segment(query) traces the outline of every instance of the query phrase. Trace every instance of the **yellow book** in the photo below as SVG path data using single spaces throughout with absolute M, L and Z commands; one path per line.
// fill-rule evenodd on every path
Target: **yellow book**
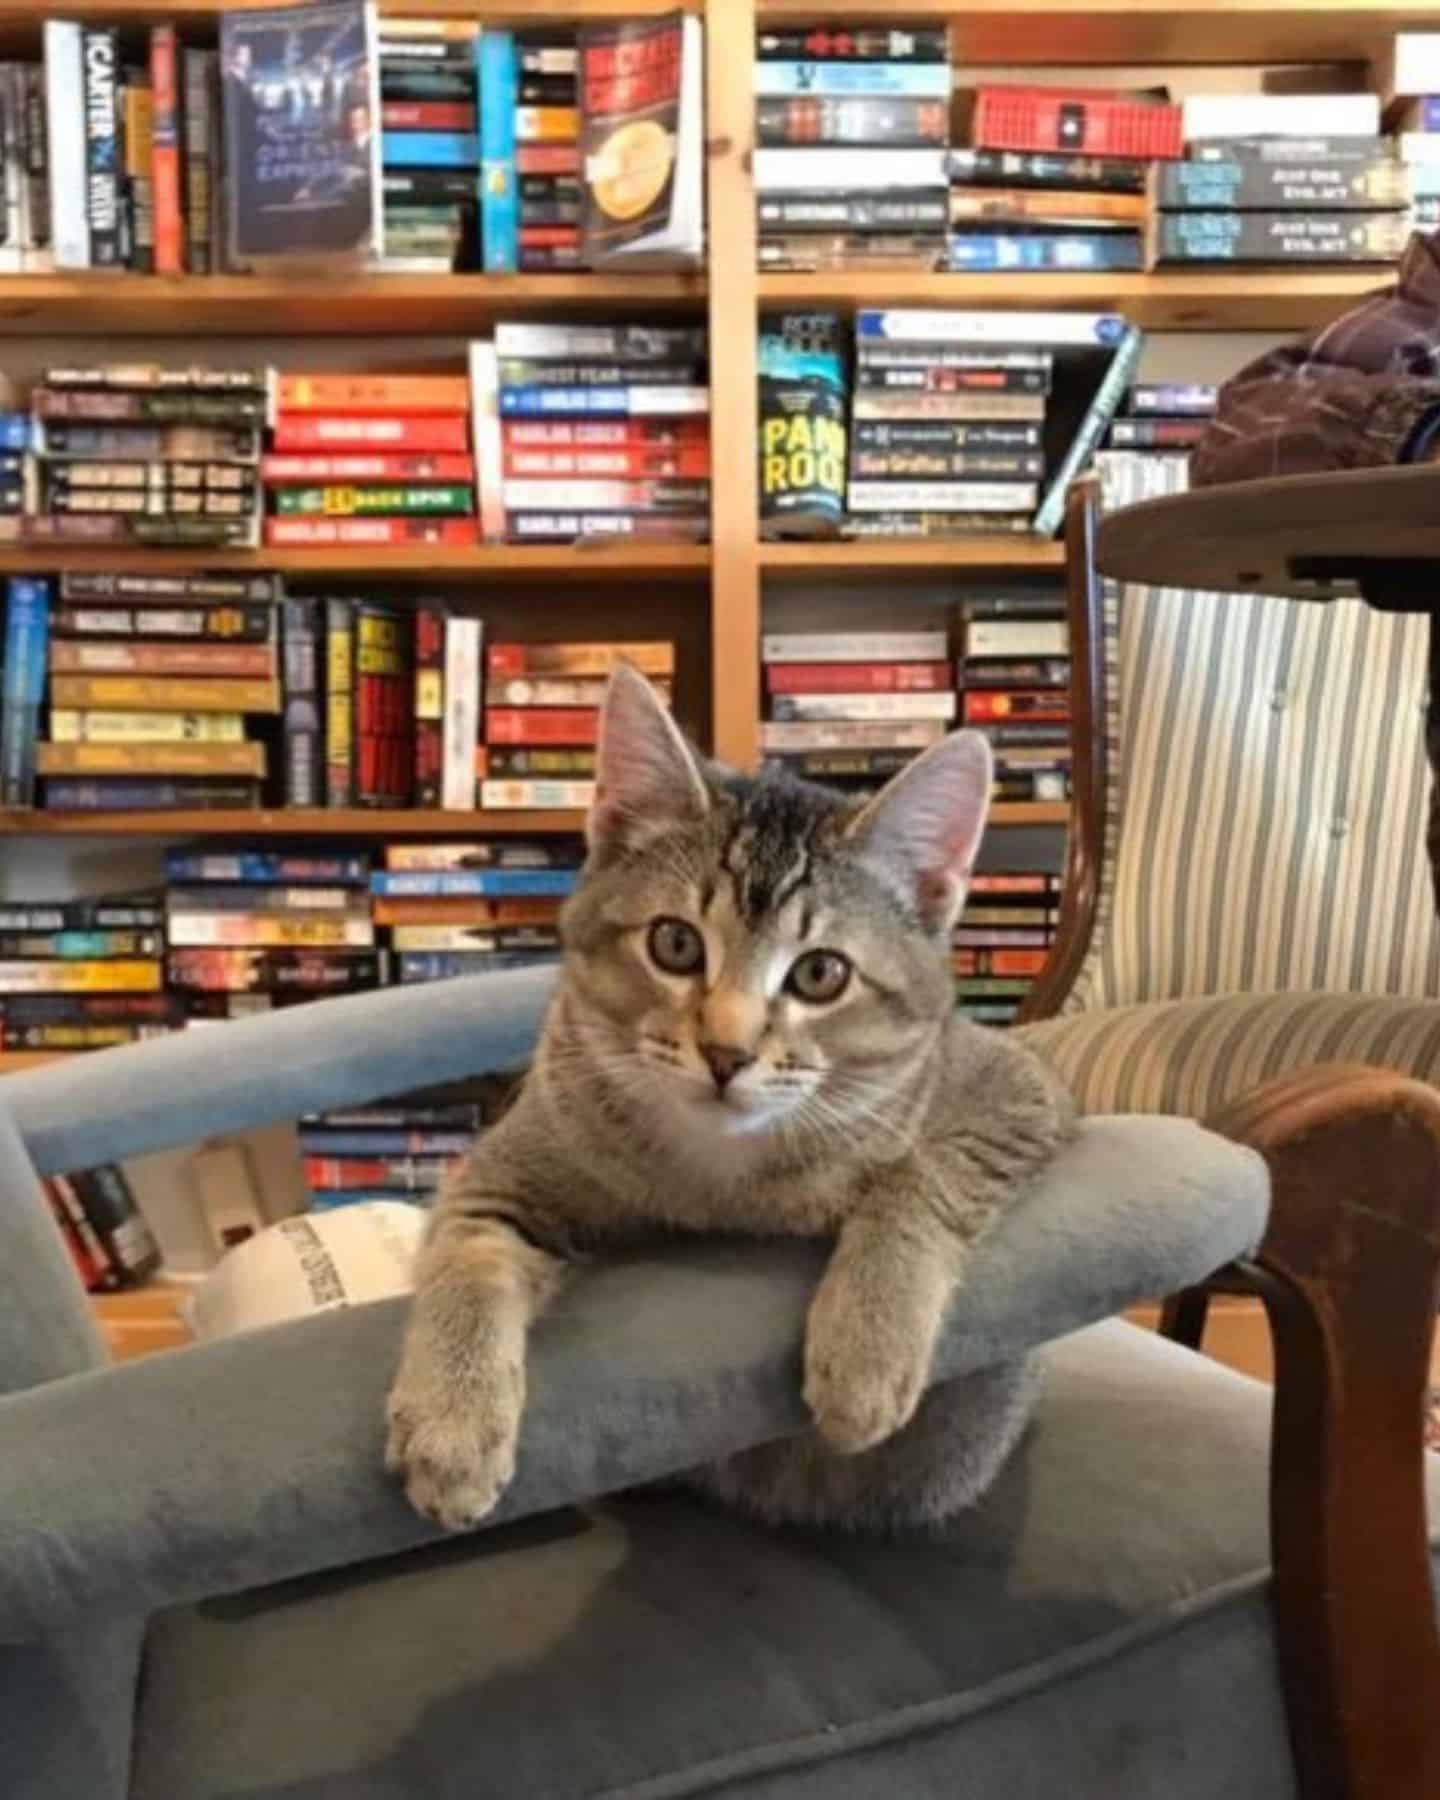
M 170 948 L 191 947 L 372 948 L 374 943 L 374 926 L 368 918 L 317 919 L 260 914 L 171 912 L 167 920 L 167 937 Z
M 83 742 L 105 744 L 244 743 L 246 722 L 240 713 L 186 713 L 51 709 L 50 736 L 54 743 Z
M 282 702 L 278 682 L 267 679 L 224 679 L 119 675 L 55 675 L 51 679 L 51 705 L 62 708 L 175 712 L 278 713 Z
M 53 959 L 45 960 L 0 961 L 0 990 L 10 994 L 97 992 L 154 993 L 162 990 L 162 964 L 157 960 L 128 960 L 120 959 L 95 961 Z
M 265 771 L 264 745 L 247 743 L 104 743 L 68 742 L 38 744 L 36 751 L 37 772 L 46 776 L 94 775 L 227 776 L 263 778 Z

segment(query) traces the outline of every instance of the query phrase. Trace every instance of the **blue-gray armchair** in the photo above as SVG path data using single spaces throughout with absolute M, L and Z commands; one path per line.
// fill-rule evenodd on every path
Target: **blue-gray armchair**
M 571 1800 L 580 1796 L 950 1800 L 1277 1800 L 1297 1794 L 1411 1800 L 1440 1790 L 1425 1526 L 1419 1402 L 1435 1273 L 1440 1111 L 1429 1088 L 1372 1073 L 1297 1081 L 1231 1120 L 1234 1142 L 1182 1119 L 1090 1119 L 1047 1183 L 985 1245 L 944 1337 L 934 1376 L 953 1380 L 1045 1339 L 1048 1381 L 1036 1423 L 997 1485 L 975 1512 L 936 1538 L 883 1541 L 760 1529 L 666 1481 L 693 1464 L 803 1428 L 798 1354 L 818 1248 L 687 1242 L 586 1275 L 538 1329 L 518 1476 L 493 1524 L 465 1539 L 438 1542 L 381 1469 L 382 1410 L 404 1308 L 387 1302 L 108 1368 L 36 1177 L 517 1063 L 533 1040 L 547 979 L 528 972 L 341 1000 L 14 1075 L 0 1082 L 0 1795 L 17 1800 Z M 1269 1391 L 1110 1316 L 1257 1252 L 1273 1304 L 1281 1362 L 1273 1456 Z M 1344 1216 L 1320 1222 L 1305 1210 L 1305 1172 L 1317 1156 L 1351 1175 Z

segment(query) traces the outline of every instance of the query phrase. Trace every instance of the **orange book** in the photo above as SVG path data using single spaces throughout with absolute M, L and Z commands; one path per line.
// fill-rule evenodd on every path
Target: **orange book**
M 255 743 L 96 744 L 83 742 L 40 743 L 36 747 L 36 771 L 45 776 L 95 775 L 230 776 L 264 777 L 265 771 L 265 746 Z
M 990 220 L 1023 220 L 1034 223 L 1057 222 L 1089 222 L 1140 225 L 1147 216 L 1145 195 L 1111 194 L 1082 191 L 1035 189 L 979 189 L 953 188 L 950 197 L 951 222 Z
M 180 115 L 177 80 L 177 38 L 173 24 L 153 27 L 150 39 L 150 73 L 153 92 L 153 111 L 151 167 L 155 272 L 176 275 L 184 271 L 184 220 L 181 202 Z
M 675 664 L 674 642 L 654 642 L 578 642 L 534 644 L 500 642 L 490 645 L 487 652 L 487 673 L 493 677 L 511 677 L 553 675 L 597 677 L 607 675 L 623 660 L 645 675 L 654 676 L 673 675 Z
M 470 406 L 469 382 L 464 376 L 398 376 L 329 374 L 280 375 L 276 401 L 281 412 L 301 412 L 370 414 L 391 412 L 412 413 L 468 414 Z
M 411 898 L 377 897 L 371 906 L 376 924 L 401 926 L 422 924 L 492 926 L 549 925 L 558 918 L 562 903 L 560 899 L 538 898 L 495 900 L 476 899 L 467 897 Z

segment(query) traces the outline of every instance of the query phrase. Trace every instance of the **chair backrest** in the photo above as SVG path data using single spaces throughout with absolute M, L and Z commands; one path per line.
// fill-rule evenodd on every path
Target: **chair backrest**
M 1356 599 L 1320 604 L 1241 595 L 1202 594 L 1096 580 L 1091 568 L 1072 569 L 1072 629 L 1086 594 L 1094 642 L 1076 664 L 1076 680 L 1103 691 L 1103 736 L 1095 738 L 1095 837 L 1088 877 L 1094 896 L 1093 925 L 1079 966 L 1068 970 L 1063 1012 L 1234 992 L 1336 991 L 1425 997 L 1440 994 L 1440 935 L 1424 846 L 1429 779 L 1422 746 L 1429 624 L 1424 615 L 1378 613 Z M 1185 458 L 1102 454 L 1099 504 L 1105 511 L 1185 487 Z M 1087 555 L 1094 524 L 1077 515 L 1095 502 L 1092 491 L 1071 522 L 1071 560 Z M 1076 697 L 1082 721 L 1095 692 Z

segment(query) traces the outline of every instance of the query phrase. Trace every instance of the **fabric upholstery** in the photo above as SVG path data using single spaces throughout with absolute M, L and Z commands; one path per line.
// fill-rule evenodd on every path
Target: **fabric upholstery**
M 879 1540 L 757 1528 L 681 1493 L 651 1493 L 523 1524 L 408 1558 L 168 1613 L 151 1627 L 140 1716 L 134 1800 L 580 1800 L 665 1800 L 700 1794 L 771 1800 L 1058 1800 L 1294 1800 L 1266 1597 L 1268 1391 L 1148 1334 L 1112 1321 L 1050 1346 L 1044 1398 L 1033 1430 L 982 1505 L 933 1539 Z
M 381 1468 L 382 1402 L 397 1359 L 403 1301 L 332 1313 L 63 1381 L 0 1401 L 0 1639 L 243 1588 L 406 1548 L 431 1537 Z M 517 1517 L 584 1500 L 787 1434 L 806 1423 L 798 1372 L 805 1314 L 824 1257 L 820 1245 L 682 1243 L 624 1262 L 599 1262 L 576 1281 L 535 1332 L 517 1477 L 497 1516 Z M 980 1243 L 937 1350 L 936 1379 L 991 1365 L 1139 1300 L 1197 1280 L 1257 1244 L 1267 1216 L 1268 1180 L 1260 1158 L 1184 1120 L 1090 1120 L 1047 1178 Z
M 1022 1028 L 1023 1036 L 1053 1064 L 1087 1113 L 1168 1113 L 1202 1119 L 1259 1084 L 1294 1069 L 1330 1061 L 1355 1061 L 1395 1069 L 1440 1085 L 1440 1002 L 1343 994 L 1234 995 L 1081 1012 Z
M 1421 616 L 1379 614 L 1357 601 L 1309 605 L 1245 595 L 1215 595 L 1106 583 L 1106 646 L 1113 803 L 1096 933 L 1065 1012 L 1239 992 L 1334 991 L 1419 998 L 1440 996 L 1440 936 L 1424 853 L 1428 780 L 1421 740 L 1428 622 Z M 1106 455 L 1099 459 L 1106 509 L 1184 487 L 1185 458 Z

